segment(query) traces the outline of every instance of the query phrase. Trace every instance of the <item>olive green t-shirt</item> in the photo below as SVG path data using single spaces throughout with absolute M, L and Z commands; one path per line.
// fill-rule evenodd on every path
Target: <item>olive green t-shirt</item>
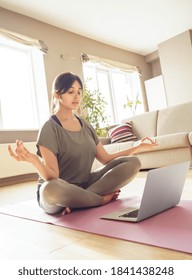
M 96 152 L 96 147 L 99 142 L 99 140 L 92 126 L 79 117 L 77 117 L 81 125 L 81 129 L 78 131 L 70 131 L 62 127 L 58 120 L 56 116 L 52 116 L 43 126 L 39 132 L 37 140 L 37 154 L 41 157 L 39 146 L 43 146 L 47 148 L 57 157 L 59 169 L 59 178 L 80 186 L 88 181 L 91 170 L 92 165 L 95 158 Z

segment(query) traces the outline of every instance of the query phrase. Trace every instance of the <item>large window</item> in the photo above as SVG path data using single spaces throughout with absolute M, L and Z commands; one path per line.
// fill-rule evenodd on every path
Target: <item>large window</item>
M 44 67 L 43 53 L 37 48 L 29 46 L 1 37 L 0 38 L 0 111 L 0 130 L 23 130 L 38 129 L 41 124 L 46 120 L 49 114 L 49 109 L 47 92 Z
M 108 117 L 108 124 L 115 124 L 119 123 L 124 119 L 129 117 L 134 114 L 138 114 L 144 112 L 141 90 L 139 73 L 135 71 L 131 73 L 114 68 L 106 67 L 98 63 L 94 63 L 89 61 L 83 64 L 84 80 L 85 78 L 86 86 L 91 90 L 98 90 L 104 96 L 107 103 L 106 110 L 106 114 Z

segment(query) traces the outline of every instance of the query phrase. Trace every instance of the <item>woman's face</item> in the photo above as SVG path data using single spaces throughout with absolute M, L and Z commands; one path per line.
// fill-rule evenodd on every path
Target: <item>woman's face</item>
M 75 110 L 79 106 L 81 98 L 82 93 L 82 89 L 81 86 L 78 81 L 75 81 L 72 85 L 67 92 L 57 97 L 58 99 L 59 97 L 59 106 L 69 110 Z

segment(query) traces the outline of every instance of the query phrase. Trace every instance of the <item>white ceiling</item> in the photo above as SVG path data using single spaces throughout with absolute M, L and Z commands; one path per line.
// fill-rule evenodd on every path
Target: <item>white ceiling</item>
M 81 35 L 107 44 L 144 55 L 146 55 L 156 50 L 159 43 L 171 38 L 187 30 L 192 29 L 192 0 L 0 0 L 0 6 L 5 8 L 50 24 Z

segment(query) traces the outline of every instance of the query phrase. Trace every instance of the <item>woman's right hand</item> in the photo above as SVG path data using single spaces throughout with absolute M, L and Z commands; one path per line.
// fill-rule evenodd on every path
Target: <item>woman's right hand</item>
M 9 153 L 15 160 L 20 161 L 25 161 L 30 163 L 34 163 L 38 160 L 38 156 L 37 155 L 32 153 L 28 150 L 27 150 L 22 141 L 18 140 L 16 142 L 16 147 L 14 152 L 10 145 L 8 145 L 8 149 Z

